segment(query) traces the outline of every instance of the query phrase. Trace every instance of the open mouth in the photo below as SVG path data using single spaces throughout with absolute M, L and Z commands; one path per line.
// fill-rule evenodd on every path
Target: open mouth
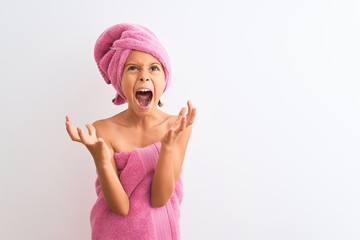
M 139 89 L 138 91 L 137 89 L 135 96 L 137 101 L 141 107 L 147 107 L 150 103 L 152 99 L 153 95 L 152 91 L 149 89 Z

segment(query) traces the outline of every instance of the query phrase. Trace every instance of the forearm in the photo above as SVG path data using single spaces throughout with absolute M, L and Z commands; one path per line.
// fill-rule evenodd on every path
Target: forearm
M 105 201 L 111 210 L 115 213 L 124 216 L 128 215 L 129 207 L 129 199 L 123 187 L 113 166 L 109 164 L 110 165 L 104 166 L 97 166 L 98 177 L 101 187 Z
M 182 108 L 179 114 L 175 124 L 164 136 L 161 141 L 161 148 L 159 157 L 155 171 L 151 188 L 151 205 L 154 207 L 160 207 L 166 204 L 174 191 L 176 183 L 180 175 L 187 147 L 192 130 L 191 126 L 195 118 L 196 113 L 196 109 L 194 109 L 188 100 L 189 113 L 185 115 L 186 108 Z
M 155 171 L 151 187 L 151 205 L 154 207 L 160 207 L 166 204 L 166 203 L 171 196 L 174 190 L 176 182 L 180 174 L 182 165 L 183 158 L 182 154 L 180 154 L 178 149 L 175 146 L 171 148 L 167 147 L 162 147 L 160 153 L 159 157 Z

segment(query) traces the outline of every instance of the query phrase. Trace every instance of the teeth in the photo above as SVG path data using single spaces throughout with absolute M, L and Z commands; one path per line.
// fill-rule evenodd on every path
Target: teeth
M 136 92 L 142 92 L 143 93 L 150 92 L 150 90 L 148 89 L 140 89 Z

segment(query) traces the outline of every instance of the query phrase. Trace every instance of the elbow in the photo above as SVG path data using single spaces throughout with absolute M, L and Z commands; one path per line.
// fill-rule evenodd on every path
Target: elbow
M 128 209 L 124 211 L 120 211 L 115 214 L 117 214 L 121 216 L 126 217 L 128 215 L 129 211 L 129 209 Z
M 116 214 L 122 216 L 126 217 L 129 213 L 130 205 L 128 201 L 126 203 L 118 204 L 120 203 L 107 204 L 111 211 Z
M 169 199 L 153 199 L 152 197 L 151 202 L 151 207 L 155 208 L 159 208 L 165 206 L 168 200 Z
M 125 217 L 127 216 L 129 212 L 129 208 L 112 208 L 111 211 L 116 214 L 121 216 Z
M 169 200 L 169 199 L 171 195 L 172 194 L 160 194 L 158 195 L 152 195 L 151 198 L 151 202 L 150 200 L 151 207 L 155 208 L 159 208 L 165 206 Z
M 157 208 L 165 206 L 173 193 L 175 186 L 175 184 L 170 184 L 166 186 L 155 187 L 157 186 L 156 185 L 152 185 L 150 203 L 152 208 Z

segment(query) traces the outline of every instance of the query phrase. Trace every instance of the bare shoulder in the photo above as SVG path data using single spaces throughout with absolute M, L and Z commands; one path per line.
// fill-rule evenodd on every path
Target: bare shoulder
M 111 130 L 117 126 L 118 125 L 117 122 L 121 121 L 123 117 L 123 112 L 121 112 L 117 114 L 110 117 L 98 120 L 93 123 L 94 127 L 98 127 L 101 130 L 106 131 L 110 129 Z
M 118 131 L 118 128 L 114 121 L 114 117 L 110 117 L 110 118 L 103 119 L 95 121 L 93 124 L 96 130 L 96 133 L 97 137 L 100 137 L 104 139 L 106 143 L 110 146 L 113 146 L 113 137 L 114 133 Z
M 178 115 L 177 117 L 177 115 L 173 115 L 167 114 L 165 119 L 166 119 L 165 121 L 168 126 L 171 126 L 175 124 L 177 120 Z
M 111 127 L 111 121 L 110 123 L 109 119 L 100 119 L 102 120 L 98 120 L 93 123 L 94 128 L 95 127 L 97 134 L 106 134 L 109 130 Z
M 169 129 L 175 125 L 178 117 L 177 115 L 173 115 L 163 112 L 162 113 L 162 120 L 160 124 L 166 127 L 166 129 Z

